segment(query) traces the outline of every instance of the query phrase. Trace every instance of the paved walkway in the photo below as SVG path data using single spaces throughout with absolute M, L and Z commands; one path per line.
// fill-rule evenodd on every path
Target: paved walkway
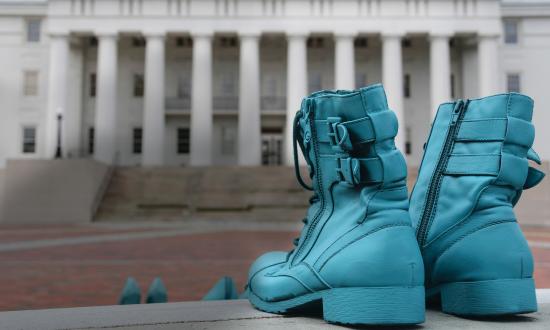
M 168 289 L 170 301 L 199 300 L 220 277 L 226 275 L 234 277 L 239 288 L 243 287 L 249 265 L 261 253 L 271 250 L 289 250 L 300 228 L 298 224 L 249 223 L 209 221 L 176 224 L 172 223 L 147 223 L 139 224 L 103 223 L 86 226 L 24 227 L 0 227 L 0 293 L 0 311 L 30 309 L 108 305 L 115 303 L 127 277 L 135 276 L 144 292 L 155 276 L 161 276 Z M 538 287 L 550 287 L 550 229 L 527 228 L 526 233 L 534 252 L 536 263 L 536 282 Z

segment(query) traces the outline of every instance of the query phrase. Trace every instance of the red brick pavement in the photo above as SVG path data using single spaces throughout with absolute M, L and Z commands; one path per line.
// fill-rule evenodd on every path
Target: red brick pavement
M 170 237 L 60 246 L 0 253 L 0 310 L 11 310 L 115 304 L 127 276 L 135 277 L 144 292 L 154 276 L 161 276 L 168 289 L 170 301 L 196 300 L 201 298 L 219 277 L 226 275 L 232 276 L 240 289 L 244 285 L 249 264 L 262 252 L 272 250 L 287 250 L 292 247 L 291 242 L 296 233 L 263 231 L 259 232 L 234 231 L 230 232 L 207 233 Z M 550 249 L 533 248 L 536 265 L 535 277 L 538 287 L 550 287 Z M 125 232 L 130 230 L 112 230 L 92 228 L 71 228 L 57 228 L 56 237 L 73 237 L 70 235 L 95 235 L 104 233 Z M 26 234 L 22 227 L 20 232 L 12 228 L 19 240 L 41 239 L 52 236 L 39 234 L 40 230 L 31 231 Z M 542 231 L 527 231 L 527 238 L 539 241 L 550 241 L 550 230 Z M 0 234 L 0 243 L 14 240 Z
M 161 276 L 168 289 L 170 301 L 199 300 L 221 276 L 228 275 L 234 278 L 239 288 L 243 287 L 249 265 L 263 251 L 278 249 L 288 250 L 291 246 L 291 240 L 297 234 L 290 232 L 223 232 L 163 238 L 131 240 L 112 243 L 83 244 L 35 249 L 0 253 L 0 310 L 11 310 L 115 304 L 127 276 L 135 277 L 144 292 L 154 276 Z

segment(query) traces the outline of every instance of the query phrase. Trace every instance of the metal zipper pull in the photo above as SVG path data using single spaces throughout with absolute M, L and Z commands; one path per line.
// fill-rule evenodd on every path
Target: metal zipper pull
M 461 112 L 464 106 L 464 101 L 462 100 L 458 100 L 453 110 L 451 125 L 455 125 L 457 122 Z

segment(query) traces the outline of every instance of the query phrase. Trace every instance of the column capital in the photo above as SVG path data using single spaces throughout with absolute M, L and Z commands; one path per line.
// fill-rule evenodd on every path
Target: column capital
M 243 39 L 247 38 L 248 39 L 259 39 L 261 36 L 262 35 L 261 31 L 239 31 L 238 34 L 239 38 Z
M 99 29 L 95 31 L 94 30 L 94 35 L 99 38 L 111 38 L 118 39 L 118 31 L 114 30 L 111 30 Z
M 70 32 L 67 30 L 52 30 L 48 31 L 49 38 L 67 38 L 70 36 Z
M 214 34 L 214 32 L 210 30 L 193 30 L 195 31 L 190 31 L 190 34 L 193 39 L 198 38 L 209 39 L 213 38 Z
M 165 31 L 155 30 L 144 30 L 143 32 L 142 30 L 142 35 L 146 38 L 165 38 L 166 34 L 166 32 Z
M 288 40 L 293 39 L 306 39 L 309 37 L 310 33 L 306 31 L 287 31 L 286 33 L 286 37 Z
M 454 36 L 454 33 L 452 32 L 437 31 L 435 32 L 430 32 L 429 34 L 429 38 L 430 40 L 437 39 L 449 39 Z
M 335 39 L 342 39 L 353 38 L 357 37 L 358 33 L 359 32 L 349 31 L 337 31 L 333 34 Z
M 480 31 L 479 33 L 478 31 L 477 38 L 478 40 L 483 39 L 496 39 L 500 37 L 500 33 L 496 32 L 486 32 Z
M 380 33 L 381 39 L 401 39 L 405 37 L 406 33 L 402 31 L 383 31 Z

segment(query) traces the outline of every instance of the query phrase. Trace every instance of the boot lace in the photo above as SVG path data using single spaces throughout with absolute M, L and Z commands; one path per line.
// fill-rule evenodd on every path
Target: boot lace
M 299 121 L 302 116 L 301 112 L 299 110 L 294 117 L 293 126 L 293 149 L 294 165 L 296 178 L 298 182 L 304 189 L 308 190 L 313 191 L 313 195 L 310 197 L 309 202 L 310 206 L 314 204 L 319 201 L 319 196 L 317 192 L 315 192 L 313 186 L 307 185 L 301 176 L 299 163 L 298 156 L 298 144 L 309 166 L 309 174 L 310 178 L 313 178 L 313 168 L 311 165 L 311 161 L 304 145 L 303 138 L 299 133 L 300 124 Z M 308 226 L 309 220 L 307 216 L 302 219 L 304 226 Z M 299 241 L 299 236 L 293 240 L 293 245 L 297 248 Z M 289 252 L 289 256 L 290 254 L 295 250 L 293 250 Z

